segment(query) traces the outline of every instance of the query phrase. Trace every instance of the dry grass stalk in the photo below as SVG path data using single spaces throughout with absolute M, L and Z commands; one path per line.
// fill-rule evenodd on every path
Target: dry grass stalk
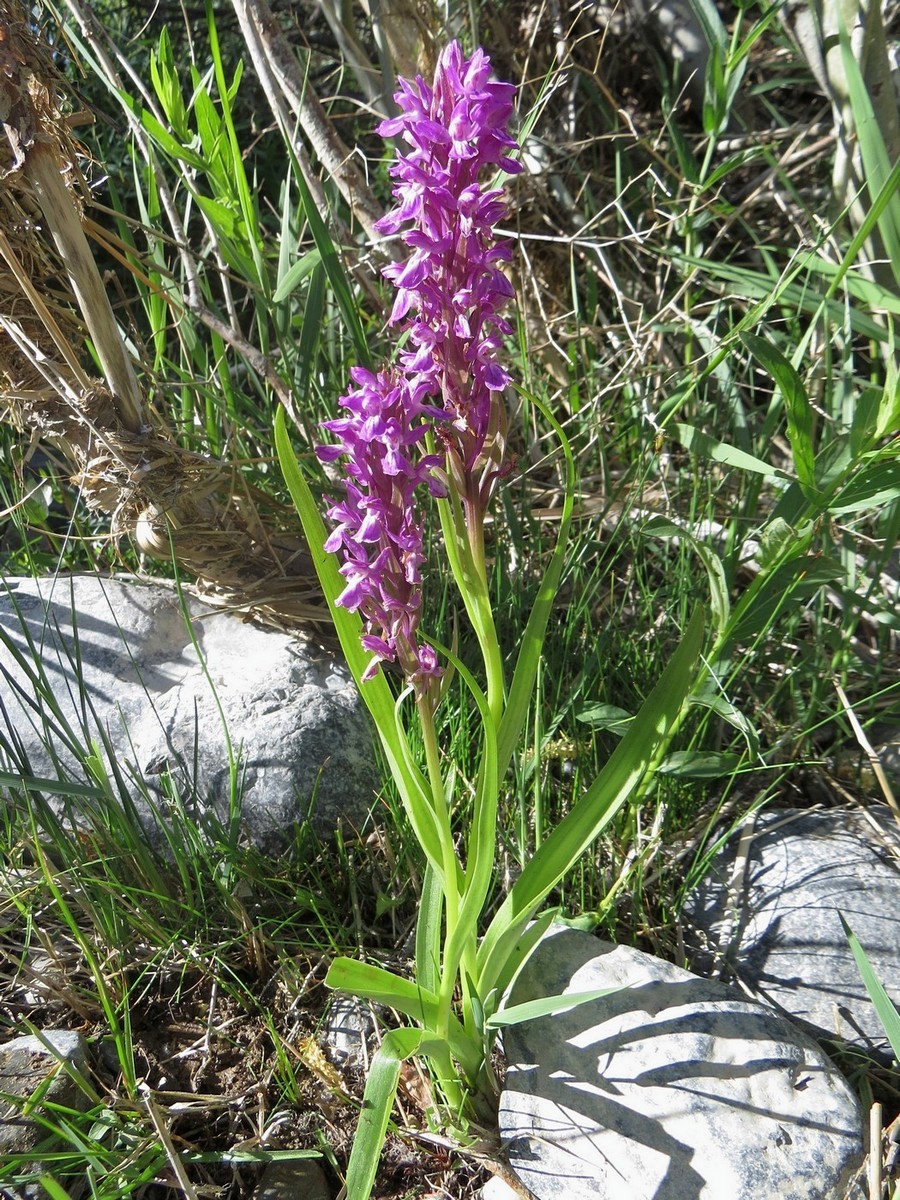
M 89 507 L 111 515 L 113 535 L 129 534 L 142 552 L 161 559 L 175 558 L 184 570 L 196 576 L 200 591 L 210 598 L 248 610 L 282 627 L 295 628 L 326 615 L 314 574 L 301 540 L 284 530 L 293 517 L 256 494 L 236 467 L 185 450 L 175 442 L 160 415 L 147 407 L 84 232 L 95 223 L 84 215 L 92 200 L 78 165 L 85 157 L 71 130 L 85 114 L 67 115 L 68 93 L 45 45 L 36 37 L 21 5 L 7 2 L 0 11 L 0 302 L 0 418 L 54 445 L 73 466 L 73 479 Z M 105 376 L 98 381 L 85 367 L 85 335 L 93 342 Z M 266 520 L 259 511 L 267 503 Z

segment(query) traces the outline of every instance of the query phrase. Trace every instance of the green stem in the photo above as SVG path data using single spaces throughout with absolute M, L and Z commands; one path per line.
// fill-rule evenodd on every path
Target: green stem
M 504 707 L 505 687 L 503 664 L 489 595 L 485 557 L 482 519 L 475 505 L 470 504 L 467 520 L 460 498 L 451 486 L 447 499 L 438 506 L 444 540 L 449 562 L 468 616 L 476 635 L 484 664 L 488 706 L 495 728 L 499 729 Z
M 432 705 L 427 696 L 420 696 L 416 700 L 425 750 L 428 777 L 431 785 L 433 807 L 440 838 L 444 884 L 445 942 L 450 940 L 456 928 L 459 915 L 459 882 L 460 866 L 454 850 L 450 815 L 442 773 Z M 439 996 L 438 1019 L 436 1033 L 445 1042 L 449 1036 L 449 1022 L 456 971 L 448 983 L 446 970 L 442 969 Z

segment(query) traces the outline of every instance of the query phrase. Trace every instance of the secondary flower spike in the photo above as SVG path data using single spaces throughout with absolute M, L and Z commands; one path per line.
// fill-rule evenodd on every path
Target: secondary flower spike
M 422 530 L 414 492 L 422 483 L 436 493 L 440 488 L 430 472 L 442 462 L 439 456 L 421 453 L 420 444 L 427 430 L 422 418 L 434 413 L 416 399 L 402 373 L 387 369 L 374 375 L 359 366 L 350 373 L 357 387 L 338 401 L 348 415 L 323 424 L 340 439 L 337 444 L 317 447 L 318 458 L 328 463 L 346 455 L 346 498 L 332 505 L 327 514 L 337 524 L 323 547 L 331 553 L 343 549 L 345 561 L 340 571 L 348 583 L 336 602 L 347 609 L 360 611 L 367 622 L 362 644 L 375 655 L 363 678 L 372 678 L 380 661 L 398 661 L 407 677 L 420 691 L 429 677 L 440 673 L 432 647 L 418 645 L 417 636 L 421 604 L 420 567 L 423 560 Z
M 339 440 L 316 451 L 324 462 L 345 458 L 346 494 L 327 513 L 336 525 L 324 548 L 343 551 L 346 587 L 336 603 L 362 614 L 367 625 L 361 642 L 374 656 L 365 676 L 372 677 L 381 661 L 398 662 L 420 696 L 440 670 L 433 649 L 419 642 L 423 540 L 418 498 L 424 485 L 433 495 L 443 494 L 443 480 L 458 491 L 464 510 L 479 523 L 503 466 L 505 418 L 501 395 L 511 377 L 498 360 L 502 337 L 512 330 L 498 312 L 513 292 L 500 266 L 512 256 L 508 244 L 498 242 L 493 226 L 507 211 L 500 189 L 483 190 L 478 178 L 485 169 L 515 173 L 521 168 L 509 155 L 517 146 L 506 129 L 513 111 L 514 86 L 490 80 L 490 61 L 480 48 L 468 60 L 455 41 L 440 56 L 432 88 L 420 76 L 413 83 L 402 79 L 395 98 L 401 114 L 379 125 L 381 135 L 402 138 L 411 149 L 391 167 L 398 206 L 376 224 L 380 233 L 399 233 L 412 254 L 407 261 L 389 266 L 383 273 L 398 289 L 390 320 L 408 332 L 396 365 L 373 374 L 358 367 L 351 374 L 356 387 L 338 401 L 347 414 L 324 424 Z M 423 443 L 430 429 L 440 454 L 426 453 Z

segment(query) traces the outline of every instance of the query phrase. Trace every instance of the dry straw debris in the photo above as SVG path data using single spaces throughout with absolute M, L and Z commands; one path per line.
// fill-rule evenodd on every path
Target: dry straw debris
M 0 10 L 0 402 L 0 419 L 51 445 L 70 465 L 72 478 L 88 507 L 109 515 L 113 536 L 129 535 L 142 552 L 159 559 L 175 558 L 180 568 L 194 576 L 204 596 L 244 610 L 284 628 L 300 628 L 324 617 L 324 606 L 306 549 L 290 529 L 294 518 L 254 491 L 237 466 L 187 451 L 176 442 L 159 412 L 146 399 L 151 381 L 130 356 L 112 310 L 86 233 L 94 229 L 105 238 L 102 219 L 92 220 L 92 198 L 81 168 L 87 157 L 73 131 L 93 118 L 75 99 L 20 3 L 5 3 Z M 86 337 L 93 343 L 104 377 L 94 377 L 85 348 Z

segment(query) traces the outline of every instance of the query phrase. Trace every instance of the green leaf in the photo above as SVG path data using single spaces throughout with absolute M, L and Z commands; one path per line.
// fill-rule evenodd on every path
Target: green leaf
M 327 227 L 312 197 L 302 172 L 298 167 L 295 177 L 305 215 L 323 266 L 327 275 L 344 322 L 353 343 L 359 363 L 367 367 L 372 366 L 368 343 L 351 290 L 347 276 Z
M 900 462 L 894 461 L 874 464 L 860 469 L 828 504 L 828 512 L 835 514 L 843 514 L 871 509 L 884 504 L 888 504 L 900 499 Z
M 491 994 L 501 997 L 507 994 L 517 976 L 524 968 L 534 951 L 543 939 L 547 931 L 555 921 L 566 921 L 558 908 L 549 908 L 538 914 L 533 921 L 524 928 L 516 940 L 506 962 L 497 975 Z
M 50 1200 L 72 1200 L 71 1194 L 53 1177 L 47 1174 L 40 1176 L 40 1187 L 46 1193 Z
M 309 285 L 297 353 L 295 385 L 295 391 L 301 399 L 308 389 L 316 354 L 321 337 L 326 298 L 326 276 L 320 262 L 314 270 Z
M 674 437 L 689 451 L 709 459 L 738 469 L 771 477 L 783 474 L 764 461 L 685 424 L 675 423 L 673 427 Z
M 179 78 L 175 67 L 171 44 L 167 27 L 163 26 L 159 40 L 157 52 L 150 51 L 150 71 L 152 83 L 168 120 L 176 136 L 183 142 L 187 142 L 190 137 L 188 129 L 186 112 Z
M 198 192 L 194 192 L 195 201 L 207 217 L 217 234 L 226 239 L 233 240 L 242 233 L 238 223 L 239 219 L 229 206 L 202 194 Z M 247 261 L 240 255 L 237 261 L 242 262 Z
M 840 578 L 844 572 L 841 564 L 835 560 L 824 557 L 802 555 L 781 565 L 766 575 L 759 577 L 736 606 L 729 640 L 746 643 L 755 635 L 768 629 L 780 611 L 808 600 L 822 588 Z
M 703 707 L 709 709 L 743 735 L 750 755 L 754 757 L 759 753 L 759 734 L 749 719 L 732 704 L 724 695 L 717 693 L 707 693 L 690 697 L 688 703 L 692 706 Z
M 396 1029 L 388 1032 L 373 1057 L 367 1079 L 359 1121 L 351 1152 L 346 1179 L 346 1200 L 368 1200 L 373 1186 L 397 1089 L 402 1061 L 418 1054 L 441 1050 L 441 1044 L 420 1030 L 408 1029 Z
M 871 965 L 864 950 L 845 919 L 842 913 L 837 911 L 858 967 L 861 977 L 891 1046 L 895 1058 L 900 1060 L 900 1014 Z
M 771 375 L 779 390 L 785 405 L 788 437 L 791 445 L 794 466 L 800 485 L 814 497 L 817 492 L 815 465 L 815 451 L 813 443 L 813 412 L 800 377 L 793 366 L 776 347 L 761 337 L 747 333 L 741 333 L 741 339 L 753 358 Z
M 589 725 L 593 728 L 607 730 L 618 736 L 624 735 L 634 718 L 627 710 L 611 704 L 596 704 L 585 707 L 580 713 L 576 714 L 576 720 Z
M 159 148 L 175 160 L 184 162 L 200 170 L 206 170 L 208 164 L 200 156 L 177 141 L 149 110 L 144 109 L 134 100 L 123 93 L 119 93 L 121 99 L 135 114 L 144 128 Z
M 899 164 L 894 162 L 887 141 L 891 136 L 896 137 L 896 99 L 892 96 L 890 103 L 895 133 L 881 126 L 885 108 L 876 114 L 868 86 L 860 68 L 848 30 L 841 19 L 839 33 L 843 69 L 853 115 L 853 122 L 863 163 L 870 208 L 874 209 L 877 200 L 883 200 L 877 224 L 896 281 L 900 286 L 900 192 L 897 187 L 896 169 Z M 881 34 L 881 52 L 885 54 L 883 28 Z M 842 16 L 839 5 L 836 12 Z
M 874 434 L 876 440 L 888 436 L 897 436 L 900 432 L 900 368 L 895 357 L 888 362 L 888 374 L 879 408 L 878 418 Z
M 308 277 L 321 262 L 321 254 L 317 248 L 306 253 L 288 269 L 280 280 L 272 297 L 274 303 L 280 303 L 288 297 L 304 279 Z
M 848 312 L 844 300 L 832 298 L 849 269 L 851 259 L 845 258 L 841 269 L 835 276 L 824 301 L 819 288 L 795 281 L 809 263 L 809 258 L 797 258 L 781 276 L 774 280 L 761 272 L 728 262 L 681 253 L 672 245 L 666 248 L 668 257 L 696 269 L 711 279 L 720 278 L 728 288 L 749 299 L 758 301 L 758 307 L 749 313 L 741 324 L 757 323 L 763 314 L 772 311 L 780 304 L 793 313 L 811 315 L 813 323 L 823 317 L 841 329 L 848 319 L 854 331 L 883 343 L 892 339 L 883 321 L 876 319 L 862 305 L 852 305 Z M 866 239 L 862 232 L 854 237 L 848 257 L 855 246 L 857 252 Z M 900 161 L 894 171 L 900 179 Z
M 733 774 L 741 762 L 741 755 L 730 752 L 679 751 L 668 755 L 658 767 L 659 774 L 678 778 L 695 779 L 719 778 Z
M 443 910 L 443 893 L 440 880 L 430 863 L 427 863 L 420 896 L 415 938 L 416 980 L 420 986 L 436 995 L 440 987 L 441 937 Z
M 394 1009 L 432 1031 L 437 1027 L 440 1011 L 438 994 L 424 990 L 421 983 L 395 974 L 375 965 L 339 956 L 331 963 L 325 979 L 326 986 L 358 996 Z M 468 1037 L 458 1019 L 451 1014 L 449 1020 L 449 1048 L 472 1079 L 477 1075 L 482 1059 L 481 1048 Z
M 686 698 L 693 684 L 695 667 L 702 646 L 705 622 L 702 610 L 698 609 L 664 672 L 593 785 L 548 836 L 528 862 L 493 919 L 483 939 L 477 956 L 479 994 L 484 995 L 494 986 L 527 922 L 549 893 L 640 786 L 660 756 L 677 724 Z
M 64 780 L 37 777 L 28 775 L 0 771 L 0 787 L 17 788 L 22 787 L 51 795 L 91 798 L 100 798 L 103 794 L 102 789 L 96 784 L 81 784 Z
M 558 590 L 566 555 L 568 533 L 573 513 L 575 485 L 575 466 L 570 444 L 562 427 L 547 407 L 533 395 L 522 392 L 539 410 L 552 427 L 565 457 L 565 490 L 556 543 L 520 642 L 520 647 L 498 735 L 498 769 L 501 777 L 509 765 L 530 707 L 538 665 L 540 661 L 547 626 Z
M 485 1023 L 485 1028 L 494 1029 L 520 1024 L 525 1021 L 566 1012 L 623 990 L 627 985 L 541 998 L 504 1008 L 489 1018 Z
M 802 553 L 810 544 L 813 529 L 810 523 L 799 529 L 781 516 L 773 516 L 763 529 L 759 538 L 759 550 L 756 557 L 763 571 L 776 566 L 789 551 L 793 550 L 795 554 Z M 798 496 L 800 489 L 795 489 Z

